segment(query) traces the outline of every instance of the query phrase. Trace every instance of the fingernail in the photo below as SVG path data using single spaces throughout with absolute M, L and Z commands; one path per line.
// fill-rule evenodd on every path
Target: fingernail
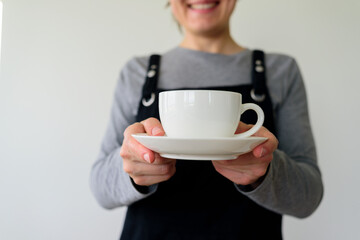
M 163 134 L 163 130 L 159 127 L 154 127 L 152 130 L 152 134 L 153 136 L 162 135 Z
M 145 153 L 143 157 L 146 162 L 150 163 L 150 157 L 148 153 L 146 153 L 146 155 Z
M 263 149 L 262 147 L 260 157 L 264 157 L 267 153 L 267 151 L 264 147 Z

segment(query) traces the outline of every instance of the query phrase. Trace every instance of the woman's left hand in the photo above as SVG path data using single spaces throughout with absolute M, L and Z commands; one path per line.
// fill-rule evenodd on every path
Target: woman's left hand
M 214 168 L 215 166 L 216 171 L 236 184 L 241 185 L 250 185 L 255 189 L 261 182 L 260 180 L 266 173 L 269 165 L 273 158 L 273 152 L 277 149 L 278 145 L 278 141 L 276 137 L 268 130 L 265 127 L 261 127 L 253 136 L 265 137 L 269 139 L 253 149 L 253 151 L 246 154 L 240 155 L 236 160 L 230 160 L 212 161 Z M 237 133 L 246 131 L 252 127 L 252 125 L 248 125 L 240 122 L 238 126 Z

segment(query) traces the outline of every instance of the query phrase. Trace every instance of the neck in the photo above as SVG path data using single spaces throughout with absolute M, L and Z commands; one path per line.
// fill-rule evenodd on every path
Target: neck
M 212 35 L 192 34 L 185 32 L 185 36 L 183 40 L 179 46 L 186 48 L 205 52 L 222 54 L 229 55 L 237 53 L 245 49 L 239 45 L 235 42 L 231 36 L 229 31 L 224 32 L 226 33 L 220 34 Z

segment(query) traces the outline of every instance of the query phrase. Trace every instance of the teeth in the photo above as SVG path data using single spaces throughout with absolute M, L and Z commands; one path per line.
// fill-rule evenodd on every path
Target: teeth
M 189 6 L 193 9 L 202 9 L 200 10 L 205 9 L 209 9 L 215 6 L 217 4 L 215 3 L 208 3 L 204 4 L 193 4 Z

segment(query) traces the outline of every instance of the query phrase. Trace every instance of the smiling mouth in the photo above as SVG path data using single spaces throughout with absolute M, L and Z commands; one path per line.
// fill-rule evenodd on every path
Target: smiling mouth
M 206 10 L 211 9 L 217 6 L 220 2 L 218 1 L 214 2 L 208 3 L 198 3 L 188 4 L 188 7 L 195 10 Z

